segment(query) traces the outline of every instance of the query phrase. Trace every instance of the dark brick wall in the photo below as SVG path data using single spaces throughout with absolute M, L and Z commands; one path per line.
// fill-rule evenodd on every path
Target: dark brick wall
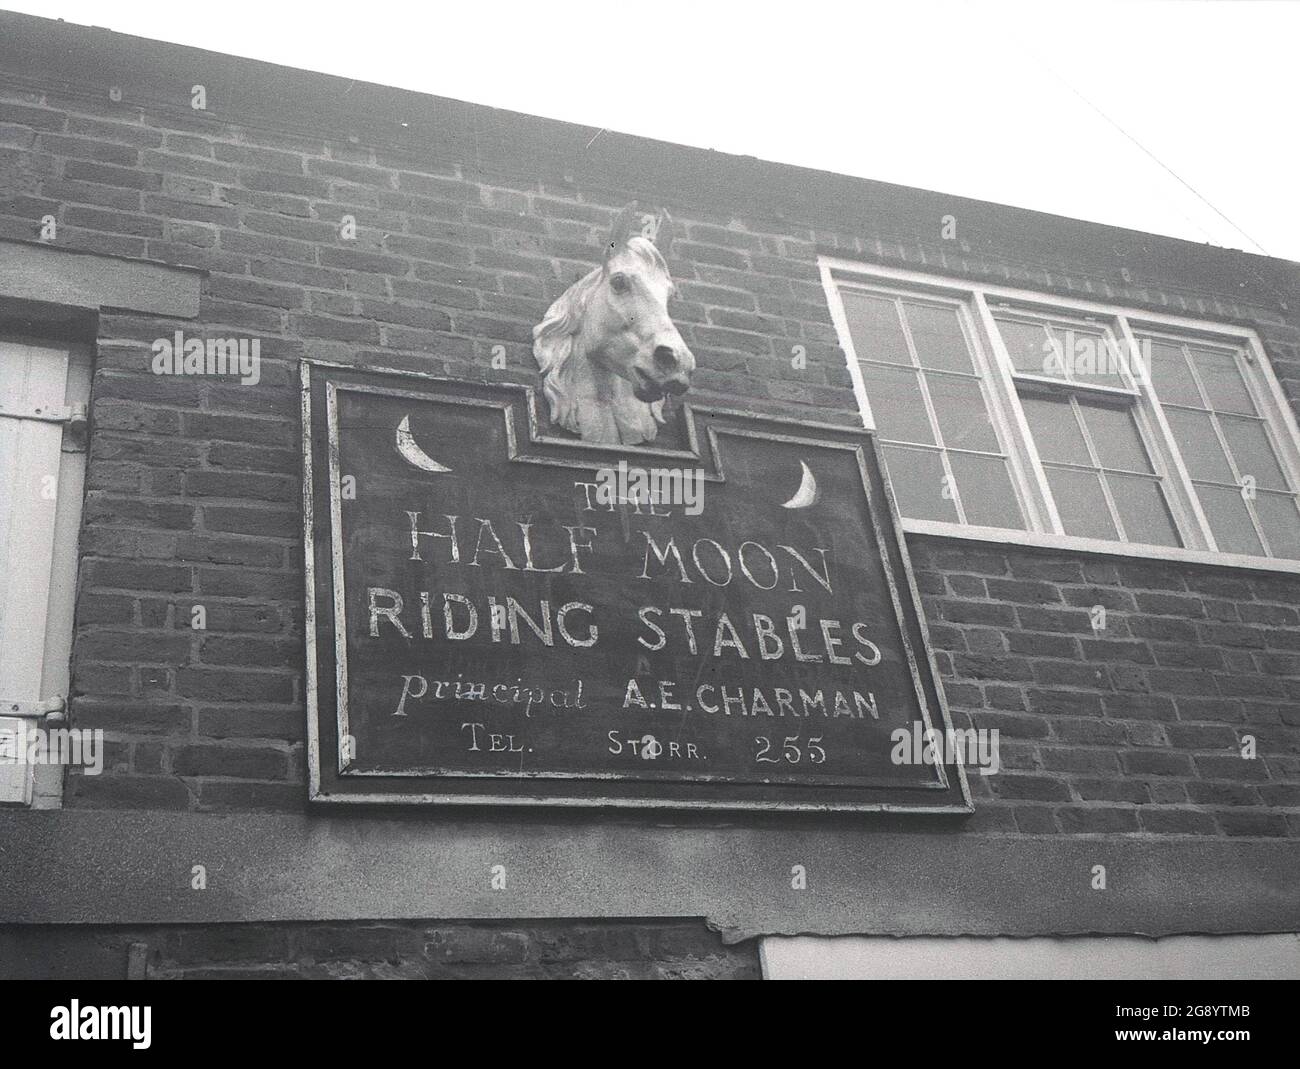
M 1003 770 L 994 777 L 971 776 L 978 828 L 1007 833 L 1289 836 L 1300 834 L 1300 578 L 1150 562 L 1094 558 L 932 538 L 910 538 L 912 558 L 951 708 L 958 725 L 999 729 Z M 1256 759 L 1242 759 L 1247 735 L 1254 738 Z
M 779 211 L 763 198 L 762 175 L 791 171 L 684 149 L 680 190 L 659 177 L 640 186 L 614 165 L 529 155 L 546 124 L 486 112 L 414 147 L 320 123 L 287 131 L 227 111 L 192 113 L 186 94 L 113 104 L 105 82 L 0 90 L 0 238 L 36 241 L 42 215 L 58 219 L 56 246 L 199 268 L 207 273 L 197 322 L 105 312 L 99 318 L 73 684 L 76 723 L 105 729 L 112 741 L 105 775 L 68 777 L 67 806 L 213 810 L 298 809 L 305 805 L 297 362 L 303 356 L 487 380 L 536 381 L 529 334 L 551 300 L 592 265 L 615 210 L 636 196 L 664 201 L 680 226 L 672 264 L 681 292 L 673 314 L 700 361 L 695 397 L 785 415 L 854 423 L 854 399 L 815 267 L 820 252 L 1256 325 L 1289 397 L 1300 402 L 1300 329 L 1276 278 L 1295 278 L 1268 261 L 957 200 L 959 243 L 940 240 L 940 195 L 881 190 L 878 214 L 846 209 L 835 227 L 814 197 Z M 974 780 L 973 833 L 1280 836 L 1300 834 L 1300 580 L 1204 566 L 1168 566 L 913 537 L 912 549 L 955 719 L 1002 731 L 1005 772 Z M 261 339 L 261 384 L 151 375 L 151 341 L 176 332 Z M 723 206 L 708 174 L 753 175 Z M 1244 734 L 1257 737 L 1258 760 L 1239 757 Z M 1106 606 L 1108 627 L 1095 633 L 1088 609 Z M 193 606 L 207 610 L 207 630 L 190 630 Z M 356 240 L 339 236 L 343 216 L 356 217 Z M 479 149 L 462 128 L 486 129 L 496 122 Z M 508 368 L 492 370 L 493 347 L 504 346 Z M 791 367 L 794 346 L 804 346 L 808 368 Z M 1096 251 L 1114 236 L 1115 261 Z M 632 155 L 654 146 L 624 138 Z
M 129 961 L 134 963 L 132 979 L 168 980 L 183 979 L 760 979 L 756 941 L 727 945 L 700 920 L 613 920 L 594 922 L 535 922 L 502 924 L 450 922 L 291 924 L 238 924 L 138 928 L 100 927 L 50 927 L 0 928 L 0 979 L 127 979 Z

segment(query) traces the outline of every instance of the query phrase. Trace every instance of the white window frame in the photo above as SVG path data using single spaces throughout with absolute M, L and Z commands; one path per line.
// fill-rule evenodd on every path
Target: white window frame
M 1161 476 L 1170 511 L 1185 547 L 1166 547 L 1066 535 L 1047 487 L 1043 466 L 1016 396 L 1016 380 L 1038 381 L 1015 370 L 993 317 L 1000 304 L 1036 315 L 1088 319 L 1111 331 L 1129 353 L 1137 351 L 1136 332 L 1163 334 L 1242 349 L 1251 368 L 1243 377 L 1290 484 L 1300 490 L 1300 427 L 1254 329 L 1129 307 L 1120 304 L 1054 295 L 1013 287 L 956 280 L 917 271 L 819 255 L 819 269 L 832 319 L 846 360 L 865 430 L 876 429 L 840 293 L 840 284 L 882 295 L 941 299 L 958 304 L 963 328 L 974 343 L 972 356 L 986 380 L 990 417 L 1008 458 L 1012 482 L 1025 514 L 1027 530 L 981 527 L 943 521 L 902 518 L 904 532 L 1116 556 L 1199 563 L 1300 574 L 1300 560 L 1219 552 L 1187 469 L 1178 454 L 1156 390 L 1150 382 L 1142 382 L 1133 411 L 1157 473 Z M 1078 388 L 1085 394 L 1134 394 L 1089 384 Z

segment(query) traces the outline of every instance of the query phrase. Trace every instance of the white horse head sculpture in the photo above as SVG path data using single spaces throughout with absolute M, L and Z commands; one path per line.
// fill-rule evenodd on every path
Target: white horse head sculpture
M 684 393 L 689 387 L 696 360 L 668 315 L 667 300 L 675 288 L 662 252 L 670 242 L 670 220 L 665 211 L 656 217 L 654 242 L 634 229 L 641 217 L 634 204 L 624 209 L 615 222 L 602 264 L 575 283 L 552 304 L 542 322 L 533 328 L 534 350 L 553 421 L 589 442 L 635 444 L 655 439 L 663 417 L 665 395 Z

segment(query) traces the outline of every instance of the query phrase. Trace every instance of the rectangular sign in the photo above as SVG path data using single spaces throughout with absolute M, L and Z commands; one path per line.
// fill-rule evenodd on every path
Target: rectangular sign
M 531 393 L 523 387 L 478 385 L 306 363 L 304 397 L 309 747 L 313 800 L 338 801 L 654 806 L 689 808 L 969 811 L 961 767 L 921 759 L 927 731 L 949 726 L 897 521 L 868 433 L 682 406 L 681 448 L 597 445 L 542 435 Z

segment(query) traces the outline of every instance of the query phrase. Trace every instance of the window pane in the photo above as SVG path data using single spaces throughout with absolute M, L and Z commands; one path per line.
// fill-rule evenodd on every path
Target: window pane
M 986 402 L 978 379 L 937 373 L 926 375 L 926 380 L 946 447 L 992 452 L 1000 452 L 996 434 L 989 419 Z
M 934 438 L 920 390 L 917 372 L 905 369 L 865 363 L 861 365 L 867 396 L 878 432 L 882 438 L 901 441 L 934 444 Z
M 1235 479 L 1214 429 L 1210 416 L 1204 413 L 1178 409 L 1169 409 L 1166 414 L 1178 446 L 1192 479 L 1235 483 Z
M 1028 424 L 1041 459 L 1046 462 L 1069 463 L 1092 466 L 1093 462 L 1069 401 L 1051 401 L 1039 398 L 1023 397 L 1021 401 Z
M 894 301 L 846 291 L 842 295 L 847 321 L 858 360 L 873 360 L 891 363 L 911 364 L 912 362 Z
M 1161 403 L 1203 408 L 1205 404 L 1192 376 L 1180 346 L 1144 339 L 1139 339 L 1143 352 L 1149 354 L 1150 376 Z
M 968 374 L 974 373 L 969 347 L 961 328 L 956 309 L 909 303 L 905 303 L 906 316 L 921 367 L 964 372 Z
M 1253 476 L 1258 487 L 1285 491 L 1290 489 L 1261 421 L 1225 416 L 1220 418 L 1220 424 L 1241 477 Z
M 1006 459 L 1002 458 L 976 456 L 958 453 L 949 455 L 968 523 L 983 526 L 1024 529 L 1024 519 L 1012 485 Z
M 1125 387 L 1119 371 L 1119 358 L 1112 348 L 1106 335 L 1101 332 L 1082 330 L 1076 327 L 1052 326 L 1051 332 L 1059 347 L 1056 351 L 1060 354 L 1056 362 L 1064 368 L 1065 376 L 1072 381 L 1114 387 Z
M 996 319 L 1003 340 L 1009 353 L 1014 369 L 1043 377 L 1052 373 L 1048 367 L 1048 358 L 1052 353 L 1052 348 L 1044 328 L 1040 325 L 1023 323 L 1012 320 Z M 1058 368 L 1054 377 L 1062 377 Z
M 1289 494 L 1278 494 L 1262 492 L 1256 495 L 1255 506 L 1273 555 L 1293 559 L 1300 559 L 1300 516 L 1295 497 Z
M 884 445 L 883 451 L 890 480 L 901 514 L 908 518 L 938 520 L 956 523 L 958 518 L 954 497 L 950 491 L 946 494 L 946 475 L 939 452 Z
M 1242 413 L 1254 415 L 1256 411 L 1233 354 L 1218 351 L 1190 348 L 1192 358 L 1209 398 L 1211 407 L 1217 411 Z
M 1082 415 L 1103 468 L 1150 472 L 1154 470 L 1138 431 L 1132 412 L 1128 409 L 1080 404 Z
M 1177 546 L 1182 544 L 1169 511 L 1159 481 L 1154 479 L 1108 473 L 1105 476 L 1125 530 L 1127 541 L 1136 543 Z
M 1263 547 L 1255 531 L 1240 490 L 1197 484 L 1199 497 L 1220 551 L 1250 555 L 1263 555 Z
M 1065 532 L 1075 536 L 1117 540 L 1118 535 L 1102 490 L 1100 479 L 1096 473 L 1047 467 L 1046 474 Z

